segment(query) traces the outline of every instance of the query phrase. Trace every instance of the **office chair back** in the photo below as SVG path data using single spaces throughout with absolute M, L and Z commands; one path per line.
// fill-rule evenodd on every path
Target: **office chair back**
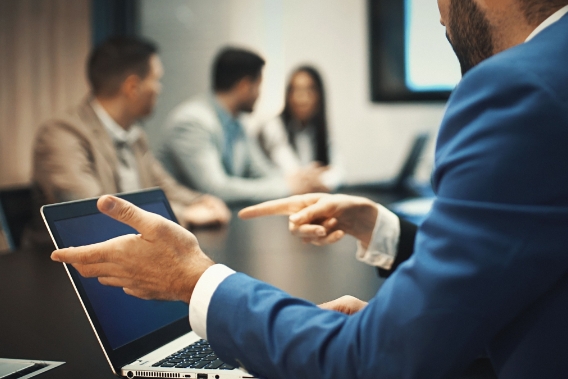
M 31 220 L 33 207 L 32 198 L 32 192 L 30 187 L 13 187 L 0 189 L 0 230 L 1 228 L 0 238 L 5 239 L 4 243 L 0 242 L 0 247 L 3 243 L 7 249 L 13 251 L 18 249 L 21 245 L 22 241 L 22 237 L 24 230 Z

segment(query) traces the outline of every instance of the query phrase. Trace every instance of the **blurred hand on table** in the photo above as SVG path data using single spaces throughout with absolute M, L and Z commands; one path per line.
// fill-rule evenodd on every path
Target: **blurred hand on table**
M 202 195 L 197 200 L 186 207 L 183 213 L 180 223 L 185 226 L 198 226 L 221 225 L 227 224 L 231 218 L 231 212 L 222 200 L 216 197 L 209 195 Z

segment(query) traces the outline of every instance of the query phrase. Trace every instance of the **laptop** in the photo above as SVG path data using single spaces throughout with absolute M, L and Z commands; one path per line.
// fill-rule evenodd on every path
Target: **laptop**
M 47 361 L 25 360 L 0 358 L 0 379 L 27 379 L 43 373 L 61 365 L 65 362 Z
M 120 288 L 102 286 L 96 278 L 84 278 L 70 265 L 64 264 L 66 270 L 113 373 L 118 376 L 132 378 L 171 378 L 216 379 L 255 378 L 251 374 L 228 365 L 217 358 L 206 341 L 199 338 L 190 328 L 188 304 L 180 302 L 142 300 L 128 295 Z M 73 246 L 81 246 L 101 242 L 126 234 L 138 234 L 135 230 L 99 212 L 96 206 L 97 198 L 43 206 L 41 210 L 42 216 L 57 249 Z M 143 209 L 177 222 L 166 196 L 159 188 L 126 194 L 116 195 Z
M 429 138 L 429 133 L 420 133 L 415 136 L 410 148 L 402 165 L 396 176 L 390 180 L 352 185 L 348 186 L 349 192 L 356 192 L 360 191 L 364 194 L 370 193 L 393 194 L 393 199 L 398 200 L 409 197 L 422 196 L 432 196 L 431 184 L 422 185 L 415 182 L 413 178 L 418 167 Z

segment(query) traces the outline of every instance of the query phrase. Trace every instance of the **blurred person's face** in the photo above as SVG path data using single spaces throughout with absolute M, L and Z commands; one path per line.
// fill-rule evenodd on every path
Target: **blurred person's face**
M 296 119 L 303 123 L 308 122 L 315 115 L 318 110 L 320 99 L 316 84 L 310 75 L 304 71 L 299 71 L 291 78 L 290 89 L 288 96 L 288 101 L 292 115 Z
M 249 113 L 253 111 L 256 102 L 259 96 L 260 92 L 260 86 L 262 82 L 262 74 L 260 73 L 257 78 L 245 78 L 238 83 L 240 97 L 241 99 L 239 109 L 241 112 L 245 112 Z
M 151 114 L 156 104 L 157 98 L 161 91 L 161 79 L 164 73 L 163 66 L 158 55 L 154 54 L 150 58 L 149 62 L 150 68 L 146 77 L 137 81 L 137 85 L 133 88 L 131 97 L 132 103 L 132 112 L 140 118 L 146 117 Z
M 446 35 L 460 63 L 462 76 L 475 66 L 494 54 L 494 42 L 490 23 L 486 13 L 480 3 L 485 0 L 438 0 L 438 4 L 441 16 L 441 24 L 446 27 Z

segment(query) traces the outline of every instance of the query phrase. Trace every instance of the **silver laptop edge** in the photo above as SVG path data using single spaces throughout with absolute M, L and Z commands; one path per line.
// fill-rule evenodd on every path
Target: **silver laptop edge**
M 63 265 L 72 284 L 76 294 L 80 301 L 82 307 L 96 336 L 98 342 L 112 371 L 115 375 L 119 375 L 115 370 L 107 354 L 106 350 L 103 345 L 95 327 L 81 297 L 75 284 L 73 280 L 69 270 L 66 264 Z M 45 217 L 44 212 L 44 208 L 42 205 L 41 210 L 41 215 L 56 249 L 56 251 L 60 249 L 57 244 L 50 227 Z
M 150 366 L 153 364 L 193 342 L 189 342 L 183 346 L 177 347 L 176 342 L 183 339 L 191 339 L 191 335 L 195 336 L 195 340 L 201 339 L 192 331 L 174 340 L 151 352 L 131 363 L 122 367 L 120 373 L 116 372 L 90 316 L 68 268 L 66 264 L 63 265 L 65 269 L 88 320 L 106 359 L 113 373 L 117 376 L 125 376 L 129 378 L 138 377 L 169 377 L 157 375 L 161 373 L 168 373 L 175 374 L 175 378 L 185 378 L 198 379 L 197 374 L 208 374 L 207 377 L 213 379 L 235 379 L 256 378 L 256 377 L 238 368 L 231 370 L 166 368 Z M 59 250 L 59 248 L 44 214 L 44 208 L 42 205 L 41 210 L 41 215 L 56 249 Z M 161 358 L 149 359 L 144 359 L 147 357 L 153 357 L 157 351 L 168 350 Z M 144 365 L 140 364 L 135 363 L 144 361 Z M 93 199 L 84 199 L 88 201 Z

